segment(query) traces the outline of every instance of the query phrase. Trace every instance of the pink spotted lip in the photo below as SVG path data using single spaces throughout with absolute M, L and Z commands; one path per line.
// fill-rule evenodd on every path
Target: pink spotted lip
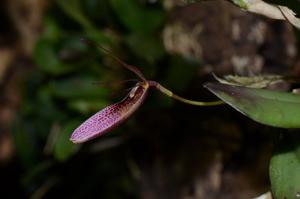
M 107 107 L 101 110 L 92 116 L 83 123 L 76 129 L 74 131 L 71 136 L 70 140 L 74 143 L 82 143 L 102 135 L 106 133 L 121 123 L 133 114 L 143 102 L 146 96 L 149 86 L 146 82 L 142 84 L 137 84 L 130 92 L 127 97 L 120 102 Z

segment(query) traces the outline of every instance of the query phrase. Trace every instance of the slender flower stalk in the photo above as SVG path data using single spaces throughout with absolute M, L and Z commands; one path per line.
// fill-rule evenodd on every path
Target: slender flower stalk
M 104 134 L 116 127 L 123 122 L 133 114 L 141 105 L 145 99 L 148 92 L 149 88 L 154 88 L 158 90 L 164 94 L 172 98 L 182 102 L 188 104 L 199 106 L 213 106 L 223 104 L 223 101 L 207 102 L 195 101 L 183 98 L 175 94 L 155 81 L 147 80 L 139 69 L 131 65 L 127 64 L 114 55 L 109 51 L 101 46 L 97 45 L 96 46 L 101 49 L 109 55 L 124 67 L 131 71 L 139 77 L 142 80 L 136 84 L 131 90 L 127 96 L 121 101 L 115 104 L 109 106 L 101 110 L 89 118 L 78 127 L 74 131 L 71 136 L 70 140 L 74 143 L 82 143 Z M 93 45 L 95 45 L 94 43 L 88 40 L 83 40 Z
M 224 104 L 224 102 L 222 101 L 218 101 L 206 102 L 190 100 L 182 97 L 175 94 L 174 93 L 157 82 L 153 81 L 148 81 L 149 85 L 152 87 L 156 88 L 158 90 L 162 93 L 174 99 L 187 104 L 198 106 L 214 106 Z

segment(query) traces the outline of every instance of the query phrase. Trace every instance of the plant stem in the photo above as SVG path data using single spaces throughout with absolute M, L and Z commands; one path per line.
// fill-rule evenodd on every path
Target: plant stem
M 206 102 L 190 100 L 179 96 L 175 94 L 174 93 L 157 82 L 153 81 L 148 81 L 150 87 L 154 87 L 161 92 L 166 95 L 172 98 L 187 104 L 198 106 L 212 106 L 221 105 L 225 103 L 222 101 L 218 101 Z

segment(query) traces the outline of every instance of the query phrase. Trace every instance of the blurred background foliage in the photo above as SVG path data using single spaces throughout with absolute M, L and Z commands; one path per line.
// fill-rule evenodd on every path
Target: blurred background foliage
M 195 99 L 214 100 L 213 96 L 203 89 L 201 84 L 211 78 L 210 72 L 247 74 L 272 71 L 297 74 L 296 41 L 293 31 L 287 24 L 270 20 L 249 14 L 249 18 L 227 2 L 217 1 L 184 6 L 181 1 L 171 0 L 160 1 L 150 0 L 78 0 L 32 1 L 32 4 L 14 0 L 1 3 L 3 25 L 0 36 L 2 61 L 1 66 L 8 66 L 1 74 L 1 87 L 2 91 L 0 119 L 2 135 L 1 140 L 1 168 L 3 195 L 12 198 L 205 198 L 249 198 L 269 190 L 268 165 L 272 150 L 274 135 L 279 135 L 282 130 L 259 125 L 234 112 L 229 107 L 199 108 L 181 104 L 153 92 L 138 112 L 123 125 L 106 135 L 91 142 L 81 145 L 74 145 L 69 140 L 69 136 L 78 125 L 94 113 L 106 106 L 120 100 L 134 83 L 123 81 L 137 78 L 101 51 L 81 40 L 87 38 L 109 49 L 123 60 L 141 69 L 147 78 L 156 80 L 180 95 Z M 234 29 L 234 23 L 241 23 L 241 36 L 236 40 L 228 36 Z M 246 29 L 252 26 L 263 32 L 247 40 L 242 35 L 251 32 Z M 250 56 L 248 64 L 242 64 L 246 54 Z M 289 53 L 284 50 L 285 46 L 289 46 Z M 263 41 L 256 40 L 263 34 Z M 226 29 L 229 22 L 233 28 Z M 6 108 L 10 111 L 8 118 Z

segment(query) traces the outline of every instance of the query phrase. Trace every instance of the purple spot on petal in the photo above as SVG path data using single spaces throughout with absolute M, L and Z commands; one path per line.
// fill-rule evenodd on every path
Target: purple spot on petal
M 120 102 L 107 107 L 98 112 L 92 116 L 83 123 L 75 130 L 71 136 L 70 140 L 75 143 L 81 143 L 102 135 L 110 130 L 115 127 L 130 116 L 142 103 L 147 93 L 148 87 L 138 86 L 132 89 L 136 89 L 133 97 L 128 96 Z

